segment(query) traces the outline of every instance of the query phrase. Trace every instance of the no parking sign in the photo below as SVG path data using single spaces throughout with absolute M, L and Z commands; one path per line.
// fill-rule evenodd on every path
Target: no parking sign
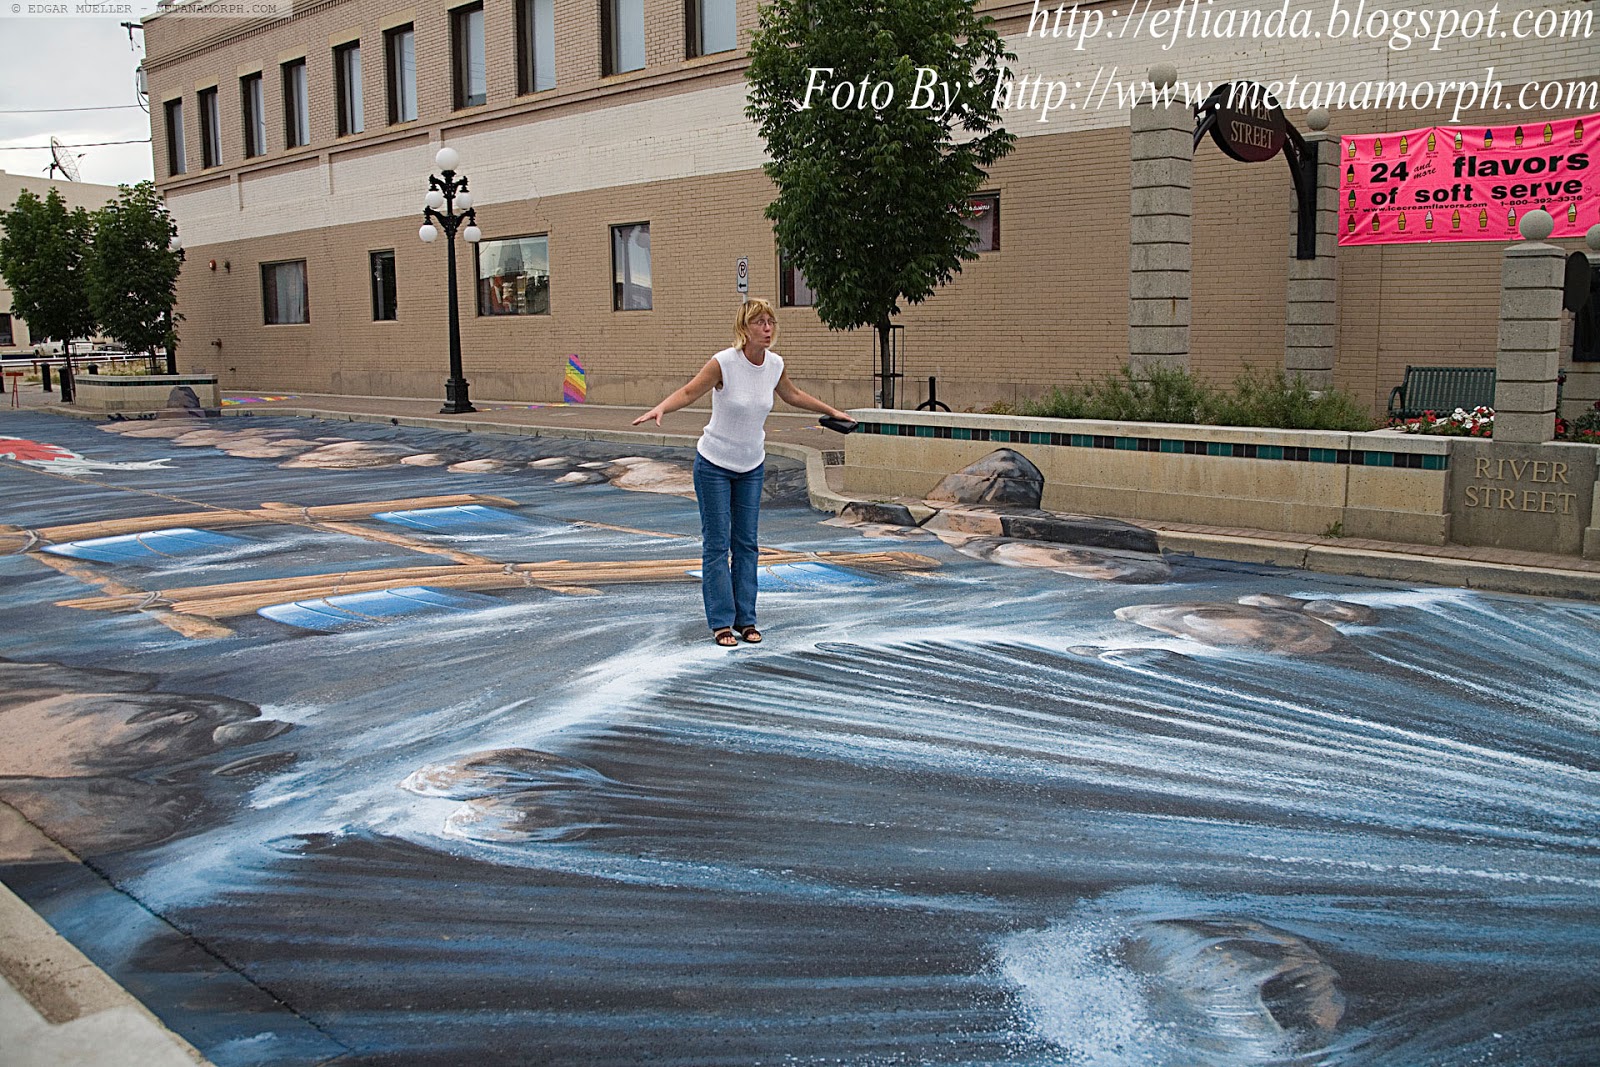
M 736 267 L 736 291 L 741 294 L 747 294 L 749 285 L 749 257 L 738 257 Z

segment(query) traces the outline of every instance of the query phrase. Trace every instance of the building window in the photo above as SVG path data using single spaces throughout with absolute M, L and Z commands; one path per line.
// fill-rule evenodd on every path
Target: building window
M 418 117 L 416 87 L 415 35 L 413 26 L 409 24 L 387 31 L 385 43 L 388 91 L 388 116 L 390 124 L 414 121 Z
M 261 73 L 254 73 L 239 80 L 242 105 L 244 152 L 247 158 L 263 155 L 266 150 L 266 127 Z
M 364 131 L 364 113 L 362 88 L 360 42 L 352 42 L 338 47 L 334 51 L 338 137 L 358 134 Z
M 687 46 L 686 53 L 691 58 L 734 49 L 736 45 L 736 0 L 685 0 Z
M 556 87 L 553 0 L 517 0 L 517 15 L 518 92 L 524 94 L 550 89 Z
M 198 96 L 201 125 L 202 151 L 202 169 L 219 166 L 221 159 L 221 129 L 216 87 L 199 91 Z
M 13 327 L 13 322 L 11 313 L 0 313 L 0 346 L 11 346 L 15 345 Z
M 174 176 L 186 173 L 186 165 L 183 114 L 183 102 L 181 98 L 167 101 L 164 105 L 169 175 Z
M 791 307 L 815 306 L 815 292 L 809 285 L 802 272 L 785 257 L 780 255 L 779 271 L 780 281 L 780 306 Z
M 650 237 L 649 222 L 611 226 L 614 283 L 613 310 L 648 310 L 652 308 L 652 293 L 650 259 Z
M 454 96 L 456 109 L 484 104 L 487 98 L 486 65 L 483 7 L 481 2 L 451 11 Z
M 968 216 L 963 220 L 973 233 L 973 241 L 969 247 L 976 252 L 994 251 L 1000 249 L 999 206 L 1000 199 L 998 194 L 983 194 L 969 199 L 967 203 Z
M 283 96 L 285 113 L 285 140 L 287 148 L 309 145 L 309 99 L 306 63 L 304 59 L 300 59 L 282 65 Z
M 479 242 L 477 254 L 478 300 L 478 316 L 527 315 L 550 314 L 548 236 L 541 235 Z
M 302 260 L 275 263 L 266 263 L 261 266 L 264 318 L 266 325 L 309 323 L 306 270 L 306 262 Z
M 644 0 L 601 0 L 601 15 L 603 42 L 603 75 L 608 76 L 644 68 L 645 62 Z
M 397 319 L 395 256 L 393 250 L 373 251 L 369 254 L 372 282 L 372 304 L 374 321 L 393 321 Z

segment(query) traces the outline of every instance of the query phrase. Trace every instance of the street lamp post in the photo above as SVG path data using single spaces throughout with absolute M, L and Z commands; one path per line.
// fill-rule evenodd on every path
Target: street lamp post
M 469 397 L 469 384 L 463 377 L 459 322 L 457 270 L 454 240 L 459 228 L 467 243 L 476 244 L 482 235 L 477 225 L 467 178 L 456 173 L 459 157 L 458 151 L 446 146 L 437 153 L 435 161 L 443 176 L 429 175 L 429 190 L 425 197 L 424 222 L 418 235 L 425 244 L 437 240 L 439 229 L 443 229 L 448 241 L 448 280 L 450 363 L 450 377 L 446 383 L 446 399 L 440 413 L 454 414 L 475 412 Z

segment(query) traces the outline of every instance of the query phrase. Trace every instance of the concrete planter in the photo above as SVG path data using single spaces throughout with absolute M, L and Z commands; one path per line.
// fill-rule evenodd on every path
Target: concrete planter
M 862 409 L 851 413 L 863 425 L 843 443 L 842 491 L 852 496 L 920 498 L 942 478 L 1002 447 L 1027 455 L 1045 477 L 1043 508 L 1053 511 L 1315 535 L 1336 530 L 1344 536 L 1433 545 L 1447 543 L 1451 527 L 1451 439 L 1394 434 L 1283 430 Z
M 112 413 L 145 412 L 215 414 L 220 410 L 221 400 L 217 375 L 204 373 L 169 375 L 92 375 L 80 372 L 75 377 L 74 403 L 79 409 Z

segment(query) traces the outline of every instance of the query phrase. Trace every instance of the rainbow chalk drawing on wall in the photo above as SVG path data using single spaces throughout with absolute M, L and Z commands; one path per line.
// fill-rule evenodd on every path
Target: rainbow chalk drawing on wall
M 586 399 L 586 371 L 576 355 L 568 356 L 563 385 L 563 402 L 570 404 L 584 403 Z

